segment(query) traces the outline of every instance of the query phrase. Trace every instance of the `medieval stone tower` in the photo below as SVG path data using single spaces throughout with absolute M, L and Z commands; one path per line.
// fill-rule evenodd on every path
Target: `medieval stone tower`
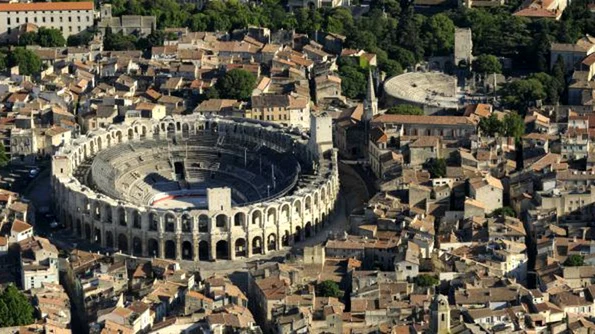
M 436 294 L 430 306 L 431 319 L 430 326 L 430 332 L 433 334 L 448 334 L 450 331 L 450 309 L 448 300 L 446 296 L 440 294 Z

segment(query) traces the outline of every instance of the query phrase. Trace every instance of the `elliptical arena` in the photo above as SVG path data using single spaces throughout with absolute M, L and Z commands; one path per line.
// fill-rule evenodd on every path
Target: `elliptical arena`
M 61 219 L 76 235 L 95 243 L 135 256 L 193 260 L 234 260 L 280 249 L 312 236 L 326 224 L 337 200 L 339 186 L 337 154 L 332 147 L 331 119 L 327 116 L 312 116 L 309 135 L 271 124 L 243 119 L 214 118 L 192 115 L 168 117 L 162 120 L 137 120 L 130 124 L 115 125 L 89 133 L 68 143 L 54 155 L 52 163 L 52 183 L 55 208 Z

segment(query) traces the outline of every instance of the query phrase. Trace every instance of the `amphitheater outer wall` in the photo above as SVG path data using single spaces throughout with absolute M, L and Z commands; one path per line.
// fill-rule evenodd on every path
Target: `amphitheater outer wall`
M 162 120 L 139 120 L 132 123 L 115 125 L 95 131 L 74 140 L 54 155 L 52 162 L 52 183 L 55 209 L 62 222 L 78 236 L 106 247 L 136 256 L 194 260 L 236 259 L 277 250 L 314 235 L 328 220 L 337 200 L 339 188 L 338 165 L 336 150 L 332 149 L 324 154 L 318 154 L 321 146 L 311 142 L 302 135 L 293 134 L 271 124 L 218 118 L 206 118 L 199 116 L 167 117 Z M 74 173 L 81 164 L 95 156 L 100 151 L 119 144 L 146 138 L 164 138 L 202 131 L 216 131 L 220 133 L 237 133 L 238 129 L 244 139 L 264 140 L 269 147 L 286 148 L 291 144 L 294 155 L 319 167 L 317 176 L 304 187 L 287 196 L 266 199 L 249 205 L 232 207 L 221 210 L 200 210 L 196 209 L 168 210 L 133 204 L 94 191 L 74 177 Z

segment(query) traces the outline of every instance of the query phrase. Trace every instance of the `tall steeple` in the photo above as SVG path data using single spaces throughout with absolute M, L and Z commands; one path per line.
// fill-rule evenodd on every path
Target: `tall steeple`
M 430 322 L 430 333 L 435 334 L 446 334 L 450 333 L 450 309 L 448 300 L 446 296 L 440 294 L 436 294 L 433 299 L 430 306 L 430 313 L 431 317 Z
M 364 100 L 364 121 L 371 121 L 374 116 L 378 114 L 378 101 L 376 97 L 375 91 L 374 82 L 371 69 L 370 68 L 369 73 L 367 87 L 366 97 Z

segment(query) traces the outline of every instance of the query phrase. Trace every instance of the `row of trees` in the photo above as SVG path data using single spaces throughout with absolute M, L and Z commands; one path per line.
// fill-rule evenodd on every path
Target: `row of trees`
M 10 50 L 5 48 L 0 50 L 0 71 L 4 71 L 15 66 L 19 66 L 20 74 L 33 76 L 38 74 L 42 69 L 42 61 L 33 51 L 25 49 L 21 47 L 17 47 Z
M 34 45 L 39 45 L 43 47 L 62 47 L 66 44 L 66 40 L 65 40 L 61 31 L 57 29 L 40 27 L 36 32 L 27 32 L 22 34 L 19 38 L 19 43 L 21 46 Z

